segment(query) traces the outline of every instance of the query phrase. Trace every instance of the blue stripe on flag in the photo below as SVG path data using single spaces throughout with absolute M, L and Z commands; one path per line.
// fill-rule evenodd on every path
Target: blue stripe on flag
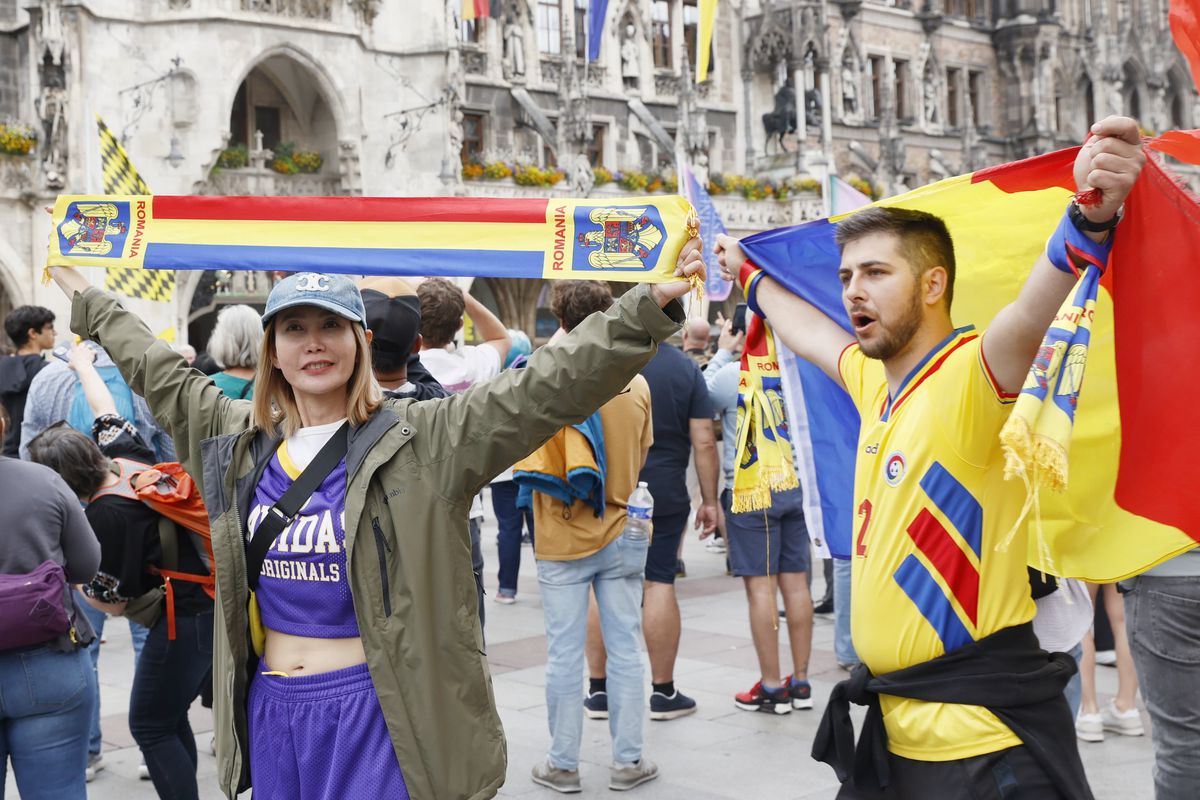
M 541 251 L 517 251 L 308 247 L 150 243 L 146 248 L 144 266 L 150 269 L 251 269 L 268 262 L 278 270 L 357 274 L 443 276 L 485 276 L 542 278 L 544 255 Z
M 784 287 L 812 304 L 849 332 L 853 332 L 842 302 L 840 281 L 836 277 L 841 258 L 833 236 L 837 225 L 823 218 L 796 226 L 767 231 L 747 237 L 741 243 L 749 258 L 760 266 L 770 264 L 777 268 L 771 273 Z
M 705 291 L 710 301 L 723 301 L 729 296 L 733 283 L 722 280 L 720 274 L 720 267 L 712 248 L 718 234 L 726 234 L 727 230 L 721 219 L 709 194 L 689 168 L 683 165 L 681 170 L 685 195 L 696 210 L 700 221 L 700 236 L 705 245 L 703 256 L 706 267 L 707 278 Z
M 916 556 L 910 554 L 895 572 L 894 578 L 905 593 L 910 598 L 933 628 L 943 643 L 944 650 L 948 653 L 972 642 L 973 638 L 957 616 L 949 600 L 928 570 Z
M 982 507 L 973 495 L 939 463 L 935 461 L 920 481 L 920 486 L 936 506 L 946 517 L 973 550 L 977 557 L 981 557 L 982 541 Z
M 588 0 L 587 16 L 588 44 L 587 61 L 594 61 L 598 59 L 599 55 L 605 19 L 607 10 L 608 0 Z

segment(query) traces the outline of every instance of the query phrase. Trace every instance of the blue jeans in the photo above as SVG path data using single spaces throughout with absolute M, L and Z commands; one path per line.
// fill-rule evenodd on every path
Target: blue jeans
M 498 583 L 501 591 L 516 593 L 521 559 L 523 522 L 533 537 L 534 533 L 534 522 L 532 511 L 518 509 L 516 503 L 518 492 L 517 484 L 513 481 L 504 481 L 491 484 L 491 501 L 498 525 L 498 558 L 499 562 Z
M 1081 675 L 1078 668 L 1082 655 L 1082 645 L 1077 643 L 1069 652 L 1077 666 L 1077 671 L 1071 678 L 1064 690 L 1064 694 L 1071 710 L 1072 719 L 1075 719 L 1078 715 L 1081 703 Z
M 19 796 L 25 800 L 85 800 L 88 724 L 95 696 L 89 690 L 91 673 L 87 654 L 80 648 L 65 654 L 41 647 L 22 651 L 0 653 L 0 800 L 4 797 L 8 759 L 12 760 Z
M 1175 800 L 1200 797 L 1200 694 L 1196 691 L 1200 682 L 1200 580 L 1200 576 L 1174 577 L 1141 575 L 1128 582 L 1133 587 L 1124 595 L 1127 634 L 1142 693 L 1151 720 L 1155 760 L 1153 774 L 1156 800 Z
M 834 559 L 834 596 L 835 632 L 835 654 L 838 664 L 857 665 L 859 660 L 853 645 L 851 634 L 851 561 L 844 559 Z
M 536 561 L 547 635 L 546 693 L 551 741 L 549 760 L 555 768 L 567 770 L 578 770 L 582 729 L 584 652 L 587 627 L 589 589 L 595 590 L 607 656 L 607 687 L 610 729 L 614 762 L 627 766 L 642 758 L 644 706 L 645 702 L 642 659 L 641 599 L 648 542 L 628 542 L 623 535 L 593 555 L 571 561 Z
M 91 718 L 88 749 L 89 754 L 100 754 L 102 747 L 98 677 L 98 663 L 102 638 L 107 614 L 91 606 L 83 597 L 77 593 L 78 605 L 85 613 L 95 632 L 95 640 L 86 648 L 91 661 L 92 673 L 89 688 L 95 699 Z M 149 631 L 146 627 L 128 619 L 135 656 L 135 669 Z
M 188 710 L 193 700 L 198 696 L 212 666 L 213 640 L 213 615 L 211 611 L 201 615 L 176 617 L 176 640 L 168 640 L 168 623 L 165 613 L 149 632 L 135 675 L 130 697 L 129 728 L 144 757 L 158 797 L 164 800 L 195 800 L 198 796 L 196 776 L 197 754 L 194 737 L 188 719 Z

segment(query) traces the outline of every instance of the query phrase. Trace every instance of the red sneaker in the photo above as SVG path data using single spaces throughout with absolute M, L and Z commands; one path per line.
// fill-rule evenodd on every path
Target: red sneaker
M 740 709 L 750 711 L 758 711 L 767 713 L 786 714 L 791 712 L 791 699 L 786 686 L 771 690 L 764 688 L 760 680 L 747 692 L 742 692 L 735 695 L 735 705 Z

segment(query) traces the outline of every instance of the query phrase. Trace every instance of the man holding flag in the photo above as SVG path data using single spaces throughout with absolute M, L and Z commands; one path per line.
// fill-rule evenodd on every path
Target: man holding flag
M 857 520 L 853 545 L 852 638 L 864 665 L 835 688 L 814 745 L 814 757 L 832 764 L 843 784 L 839 798 L 975 798 L 1000 796 L 1090 798 L 1062 688 L 1076 668 L 1069 656 L 1041 652 L 1029 624 L 1034 614 L 1026 570 L 1026 543 L 1021 521 L 1025 488 L 1020 481 L 1005 482 L 1000 434 L 1044 337 L 1084 267 L 1106 267 L 1120 211 L 1145 162 L 1136 123 L 1131 119 L 1111 117 L 1094 125 L 1074 164 L 1075 185 L 1096 202 L 1070 205 L 1015 301 L 998 313 L 985 335 L 950 322 L 955 272 L 954 246 L 943 220 L 921 211 L 873 207 L 840 222 L 836 233 L 843 306 L 853 327 L 853 336 L 813 305 L 793 295 L 746 258 L 738 240 L 720 235 L 716 247 L 726 278 L 738 277 L 752 310 L 775 323 L 778 335 L 797 355 L 818 366 L 849 394 L 861 416 L 854 495 Z M 847 701 L 871 706 L 856 750 Z

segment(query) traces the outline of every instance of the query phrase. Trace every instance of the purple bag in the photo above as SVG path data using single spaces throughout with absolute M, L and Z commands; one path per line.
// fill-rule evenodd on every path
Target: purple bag
M 70 616 L 66 607 L 68 592 L 64 569 L 60 564 L 47 560 L 30 573 L 0 575 L 0 650 L 14 649 L 48 642 L 68 633 L 71 628 Z

